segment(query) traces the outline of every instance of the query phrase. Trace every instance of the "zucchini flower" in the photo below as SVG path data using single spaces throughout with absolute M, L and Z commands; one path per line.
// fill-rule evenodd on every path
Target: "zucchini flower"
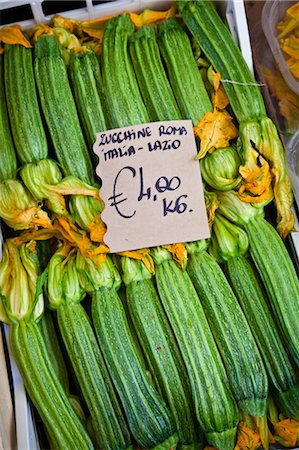
M 90 239 L 95 242 L 104 243 L 104 235 L 106 231 L 106 227 L 104 223 L 101 218 L 101 214 L 104 208 L 104 202 L 99 198 L 88 197 L 82 196 L 72 196 L 69 203 L 70 211 L 74 220 L 78 225 L 82 229 L 90 233 Z
M 82 278 L 86 280 L 86 285 L 85 287 L 88 293 L 90 294 L 97 290 L 102 289 L 113 289 L 118 290 L 121 284 L 121 278 L 111 258 L 107 255 L 105 261 L 98 266 L 94 264 L 92 260 L 83 256 L 80 252 L 77 252 L 76 259 L 76 266 L 78 271 L 81 275 L 81 281 L 83 284 Z
M 34 200 L 20 181 L 16 180 L 4 180 L 0 185 L 0 216 L 7 224 L 11 228 L 15 230 L 23 230 L 32 228 L 36 228 L 39 226 L 46 228 L 52 228 L 52 225 L 47 213 L 41 209 L 41 205 Z
M 40 269 L 35 249 L 35 242 L 23 244 L 18 248 L 13 241 L 13 240 L 9 239 L 5 241 L 3 248 L 3 257 L 0 263 L 0 295 L 1 299 L 0 308 L 0 320 L 7 323 L 11 323 L 23 320 L 38 321 L 43 314 L 44 306 L 43 294 L 37 283 L 40 273 Z
M 215 219 L 213 227 L 213 232 L 210 246 L 209 251 L 215 258 L 218 262 L 226 261 L 232 257 L 237 256 L 244 255 L 248 249 L 249 243 L 247 233 L 237 225 L 232 223 L 223 216 L 217 213 Z
M 142 261 L 134 259 L 129 257 L 123 256 L 121 259 L 121 265 L 123 273 L 122 278 L 126 286 L 127 285 L 131 284 L 129 283 L 145 280 L 152 278 L 152 274 L 145 266 Z
M 284 150 L 275 126 L 269 118 L 266 117 L 258 122 L 251 122 L 240 125 L 240 136 L 242 143 L 242 157 L 246 162 L 244 167 L 245 171 L 253 172 L 253 175 L 256 180 L 255 187 L 257 183 L 264 186 L 262 201 L 265 206 L 265 200 L 272 200 L 272 195 L 270 189 L 269 175 L 272 180 L 274 197 L 277 211 L 277 229 L 282 238 L 286 237 L 289 232 L 293 230 L 294 226 L 294 217 L 291 208 L 293 203 L 293 199 L 290 180 L 287 173 Z M 252 152 L 257 153 L 256 164 L 254 168 L 252 165 Z M 239 170 L 245 181 L 245 187 L 248 174 Z M 248 199 L 241 195 L 242 200 L 246 201 L 253 202 L 252 197 Z M 266 165 L 269 165 L 270 171 L 266 169 Z
M 49 307 L 52 309 L 57 309 L 60 305 L 65 304 L 80 303 L 85 296 L 86 292 L 85 287 L 85 283 L 82 284 L 82 279 L 80 276 L 76 266 L 76 250 L 72 250 L 70 244 L 66 243 L 61 245 L 52 257 L 48 266 L 48 278 L 47 287 L 49 303 Z
M 220 191 L 227 191 L 236 188 L 241 183 L 242 179 L 239 173 L 239 168 L 241 164 L 241 160 L 235 148 L 230 146 L 230 147 L 221 148 L 217 149 L 212 153 L 205 156 L 200 163 L 201 172 L 205 182 L 213 188 Z
M 20 172 L 20 174 L 24 183 L 35 199 L 41 201 L 46 200 L 48 208 L 57 214 L 68 215 L 65 202 L 64 195 L 71 195 L 90 196 L 98 199 L 98 188 L 87 184 L 73 176 L 67 176 L 64 179 L 56 161 L 49 159 L 39 160 L 37 163 L 30 163 L 25 165 Z
M 220 204 L 218 210 L 221 214 L 234 223 L 241 225 L 248 223 L 252 219 L 259 217 L 264 217 L 264 212 L 263 207 L 253 206 L 249 203 L 242 202 L 239 198 L 237 193 L 233 191 L 218 193 L 218 199 Z
M 188 243 L 186 245 L 187 250 L 189 254 L 200 253 L 204 252 L 208 249 L 209 243 L 209 241 L 204 239 L 202 240 L 196 241 Z

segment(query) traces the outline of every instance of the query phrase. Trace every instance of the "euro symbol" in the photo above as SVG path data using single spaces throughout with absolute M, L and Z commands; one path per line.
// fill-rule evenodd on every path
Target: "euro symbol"
M 124 197 L 124 193 L 123 192 L 119 193 L 117 193 L 117 187 L 118 181 L 120 176 L 124 171 L 131 172 L 133 179 L 136 175 L 136 172 L 134 168 L 129 166 L 126 166 L 121 169 L 118 173 L 114 181 L 113 190 L 113 194 L 112 196 L 108 198 L 108 201 L 112 200 L 109 206 L 114 207 L 119 215 L 124 218 L 128 219 L 133 217 L 135 215 L 136 211 L 136 210 L 131 214 L 130 215 L 126 215 L 125 213 L 121 211 L 118 205 L 122 204 L 128 200 L 128 197 Z

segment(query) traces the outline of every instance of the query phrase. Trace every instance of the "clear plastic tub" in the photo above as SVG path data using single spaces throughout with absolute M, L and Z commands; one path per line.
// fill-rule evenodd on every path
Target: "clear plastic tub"
M 291 179 L 294 194 L 298 208 L 299 208 L 299 129 L 293 136 L 289 142 L 287 148 L 286 155 L 288 171 Z
M 293 76 L 288 67 L 286 60 L 285 55 L 279 46 L 277 36 L 279 32 L 276 27 L 279 22 L 283 20 L 286 10 L 296 2 L 287 0 L 267 0 L 263 9 L 262 16 L 262 24 L 263 30 L 268 42 L 276 62 L 286 82 L 291 89 L 299 95 L 299 81 Z

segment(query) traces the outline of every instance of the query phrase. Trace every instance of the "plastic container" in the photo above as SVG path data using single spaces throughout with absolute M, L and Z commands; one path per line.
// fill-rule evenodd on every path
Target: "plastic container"
M 289 142 L 287 148 L 286 153 L 286 157 L 288 170 L 292 183 L 293 190 L 295 198 L 298 207 L 299 209 L 299 129 L 293 136 Z
M 276 62 L 287 84 L 295 93 L 299 94 L 299 81 L 293 76 L 288 67 L 285 54 L 280 48 L 277 36 L 279 32 L 276 27 L 279 22 L 283 20 L 286 10 L 297 2 L 286 0 L 267 0 L 262 12 L 262 27 Z

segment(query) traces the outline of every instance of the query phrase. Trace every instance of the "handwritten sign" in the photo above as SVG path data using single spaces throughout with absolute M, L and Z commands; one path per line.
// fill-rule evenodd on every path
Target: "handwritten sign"
M 108 227 L 104 238 L 112 253 L 179 242 L 186 242 L 206 238 L 210 236 L 204 200 L 199 164 L 195 159 L 197 153 L 191 120 L 183 121 L 172 121 L 158 122 L 99 132 L 93 150 L 100 157 L 97 172 L 102 181 L 101 196 L 106 205 L 101 217 Z

